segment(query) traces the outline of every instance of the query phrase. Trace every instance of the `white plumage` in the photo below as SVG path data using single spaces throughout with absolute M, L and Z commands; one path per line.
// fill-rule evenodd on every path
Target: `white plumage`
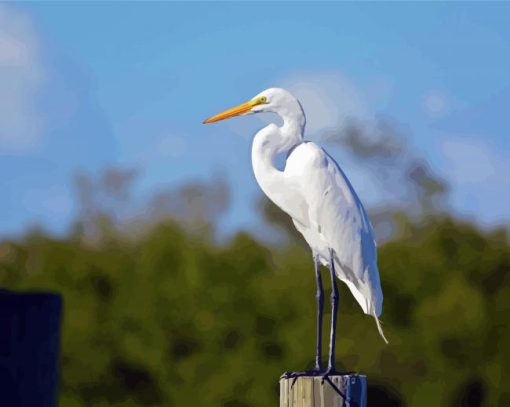
M 385 339 L 378 318 L 381 314 L 383 298 L 377 266 L 377 254 L 373 231 L 367 213 L 349 181 L 335 160 L 320 147 L 314 143 L 304 141 L 305 115 L 299 102 L 286 89 L 272 88 L 264 91 L 248 102 L 205 121 L 207 123 L 238 115 L 265 112 L 273 112 L 280 116 L 283 122 L 282 126 L 270 124 L 259 131 L 255 136 L 252 148 L 252 162 L 255 176 L 263 192 L 279 207 L 291 217 L 297 230 L 301 233 L 310 247 L 315 259 L 331 269 L 333 257 L 336 276 L 347 285 L 364 312 L 374 317 L 380 334 Z M 283 171 L 278 169 L 275 164 L 276 155 L 288 153 Z
M 345 175 L 334 160 L 320 147 L 310 142 L 305 142 L 294 149 L 288 158 L 284 173 L 286 177 L 300 179 L 303 200 L 308 208 L 308 224 L 303 224 L 294 218 L 294 224 L 315 253 L 319 255 L 322 265 L 329 266 L 329 249 L 334 250 L 335 268 L 338 278 L 348 285 L 365 314 L 380 316 L 382 309 L 382 295 L 376 261 L 376 247 L 370 222 L 363 206 Z

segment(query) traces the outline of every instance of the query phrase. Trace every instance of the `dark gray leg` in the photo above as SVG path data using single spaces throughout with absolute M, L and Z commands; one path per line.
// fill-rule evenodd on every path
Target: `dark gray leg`
M 334 255 L 332 249 L 330 252 L 330 271 L 332 288 L 331 295 L 331 305 L 332 309 L 331 314 L 331 320 L 330 343 L 328 367 L 327 373 L 335 372 L 335 351 L 336 329 L 336 321 L 337 317 L 338 307 L 339 294 L 336 282 L 336 278 L 334 260 Z
M 314 256 L 317 285 L 317 302 L 318 306 L 317 319 L 317 344 L 315 369 L 310 371 L 298 372 L 286 372 L 280 377 L 285 378 L 293 378 L 291 388 L 298 378 L 304 376 L 315 376 L 322 375 L 322 382 L 327 381 L 338 394 L 345 400 L 345 396 L 335 384 L 331 380 L 328 376 L 336 373 L 335 368 L 335 349 L 336 327 L 336 320 L 338 308 L 338 301 L 339 295 L 336 280 L 333 251 L 330 249 L 331 264 L 330 271 L 331 275 L 332 287 L 331 299 L 332 311 L 331 327 L 330 346 L 328 368 L 326 372 L 321 372 L 322 337 L 323 298 L 324 296 L 322 281 L 320 270 L 320 263 L 318 257 Z
M 338 374 L 335 369 L 335 351 L 336 329 L 336 323 L 338 308 L 339 293 L 336 282 L 336 277 L 333 250 L 330 250 L 330 270 L 332 290 L 331 293 L 331 321 L 330 344 L 328 364 L 328 367 L 326 371 L 322 376 L 322 382 L 327 381 L 338 394 L 345 400 L 347 400 L 345 396 L 335 384 L 331 380 L 328 376 Z
M 322 325 L 323 319 L 324 297 L 324 293 L 321 274 L 320 262 L 318 256 L 314 255 L 313 257 L 314 261 L 315 271 L 317 286 L 316 299 L 317 297 L 317 341 L 315 361 L 315 365 L 314 369 L 300 372 L 287 372 L 282 375 L 283 378 L 293 378 L 292 387 L 298 378 L 304 376 L 318 376 L 324 373 L 321 368 L 322 350 Z
M 324 293 L 321 275 L 320 262 L 317 256 L 314 256 L 316 278 L 317 284 L 317 291 L 316 295 L 317 301 L 317 344 L 316 351 L 315 368 L 317 371 L 321 371 L 322 347 L 322 327 L 323 315 L 324 297 Z

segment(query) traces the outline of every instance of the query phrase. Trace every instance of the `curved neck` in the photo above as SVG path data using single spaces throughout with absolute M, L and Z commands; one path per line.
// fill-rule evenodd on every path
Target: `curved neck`
M 297 144 L 301 143 L 303 140 L 306 121 L 304 114 L 300 105 L 298 105 L 299 109 L 292 112 L 279 113 L 279 115 L 283 121 L 283 125 L 279 128 L 282 138 L 289 141 L 290 148 Z
M 285 152 L 303 141 L 304 129 L 306 122 L 304 114 L 300 105 L 299 108 L 291 112 L 288 111 L 276 113 L 283 119 L 283 124 L 280 128 L 274 124 L 270 124 L 259 131 L 255 136 L 253 144 L 252 153 L 258 153 L 260 159 L 264 161 L 269 161 L 272 165 L 276 155 Z
M 303 113 L 302 111 L 292 114 L 280 114 L 283 120 L 283 124 L 280 128 L 273 123 L 260 130 L 255 136 L 252 147 L 252 163 L 254 172 L 258 183 L 265 194 L 277 205 L 282 207 L 285 196 L 289 194 L 288 187 L 288 182 L 285 182 L 284 173 L 277 168 L 274 163 L 276 155 L 285 152 L 303 141 L 303 135 L 305 120 Z

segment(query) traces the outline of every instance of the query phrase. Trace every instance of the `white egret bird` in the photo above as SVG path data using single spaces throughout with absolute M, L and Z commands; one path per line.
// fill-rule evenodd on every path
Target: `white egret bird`
M 315 267 L 318 309 L 317 324 L 317 341 L 315 369 L 301 374 L 317 374 L 326 378 L 335 372 L 335 353 L 336 319 L 338 307 L 338 292 L 335 276 L 345 283 L 365 313 L 374 317 L 381 336 L 387 344 L 378 319 L 382 311 L 383 298 L 377 266 L 377 256 L 373 230 L 364 207 L 346 176 L 335 161 L 323 148 L 312 142 L 304 141 L 305 115 L 299 101 L 284 89 L 272 88 L 262 92 L 249 101 L 205 120 L 204 124 L 210 123 L 241 115 L 265 112 L 273 112 L 280 116 L 283 122 L 282 126 L 270 124 L 262 129 L 255 135 L 252 148 L 252 163 L 255 176 L 261 188 L 268 198 L 291 217 L 296 228 L 302 234 L 312 251 Z M 332 313 L 328 367 L 324 372 L 321 367 L 321 340 L 323 305 L 323 291 L 320 269 L 321 263 L 330 269 L 332 286 L 331 301 Z M 288 152 L 284 170 L 277 169 L 274 162 L 277 154 Z

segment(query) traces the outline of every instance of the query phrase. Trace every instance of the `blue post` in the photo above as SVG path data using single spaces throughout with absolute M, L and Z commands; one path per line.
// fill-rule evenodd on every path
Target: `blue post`
M 60 325 L 62 309 L 62 300 L 59 295 L 47 293 L 19 293 L 0 290 L 0 405 L 12 407 L 56 407 L 58 398 L 58 377 L 60 330 Z

